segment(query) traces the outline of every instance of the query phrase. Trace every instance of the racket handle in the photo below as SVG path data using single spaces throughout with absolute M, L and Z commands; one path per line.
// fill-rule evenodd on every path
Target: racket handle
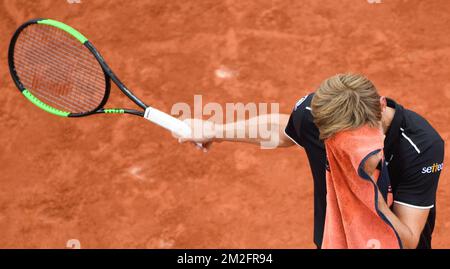
M 192 132 L 190 127 L 185 123 L 178 119 L 166 113 L 152 107 L 148 107 L 145 111 L 144 118 L 174 133 L 179 136 L 184 137 L 190 137 Z M 196 143 L 197 147 L 203 148 L 202 143 Z
M 187 124 L 176 118 L 171 116 L 166 113 L 152 107 L 148 107 L 145 111 L 144 118 L 174 133 L 179 136 L 184 137 L 189 137 L 191 134 L 191 128 Z

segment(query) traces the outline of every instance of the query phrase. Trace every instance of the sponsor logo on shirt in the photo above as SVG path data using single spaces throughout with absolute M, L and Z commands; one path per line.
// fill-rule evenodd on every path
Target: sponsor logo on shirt
M 428 174 L 440 172 L 443 168 L 443 163 L 439 164 L 438 163 L 434 163 L 433 165 L 427 167 L 423 167 L 422 170 L 422 174 Z
M 303 97 L 299 100 L 297 102 L 294 108 L 294 111 L 296 111 L 299 106 L 307 99 L 308 95 L 307 95 Z

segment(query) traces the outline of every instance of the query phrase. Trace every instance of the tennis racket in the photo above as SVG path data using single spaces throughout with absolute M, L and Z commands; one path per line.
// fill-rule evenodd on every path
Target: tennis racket
M 49 113 L 64 117 L 83 117 L 96 114 L 130 114 L 142 117 L 180 136 L 185 137 L 191 135 L 191 128 L 185 123 L 157 109 L 147 105 L 132 93 L 119 79 L 114 73 L 91 42 L 77 30 L 63 23 L 49 19 L 33 19 L 20 26 L 13 35 L 10 45 L 8 57 L 10 73 L 17 87 L 25 97 L 35 105 Z M 105 108 L 111 90 L 111 81 L 115 83 L 120 90 L 142 110 L 138 110 L 123 108 Z

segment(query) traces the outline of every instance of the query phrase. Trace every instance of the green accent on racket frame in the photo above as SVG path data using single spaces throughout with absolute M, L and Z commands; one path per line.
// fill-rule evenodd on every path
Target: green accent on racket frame
M 39 24 L 50 25 L 65 31 L 73 36 L 83 44 L 88 40 L 86 37 L 79 32 L 73 28 L 65 24 L 64 23 L 49 19 L 45 19 L 37 22 Z
M 22 91 L 22 93 L 27 99 L 40 108 L 45 111 L 58 116 L 65 117 L 69 117 L 67 116 L 71 113 L 70 112 L 66 112 L 52 107 L 46 104 L 39 99 L 26 89 Z
M 104 113 L 120 114 L 124 114 L 125 113 L 124 109 L 104 109 Z

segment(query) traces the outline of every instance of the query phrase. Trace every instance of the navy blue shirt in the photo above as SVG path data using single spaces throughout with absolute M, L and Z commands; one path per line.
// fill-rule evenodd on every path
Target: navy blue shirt
M 394 101 L 388 98 L 388 106 L 395 109 L 395 114 L 384 141 L 384 149 L 385 159 L 389 174 L 394 201 L 396 203 L 415 208 L 431 209 L 417 248 L 431 248 L 431 240 L 435 222 L 436 206 L 436 192 L 440 173 L 443 168 L 444 152 L 444 141 L 435 130 L 423 117 L 412 111 L 405 109 Z M 322 243 L 326 209 L 326 178 L 325 174 L 327 164 L 324 143 L 319 138 L 319 130 L 314 124 L 310 106 L 314 93 L 304 97 L 297 102 L 291 115 L 285 131 L 286 135 L 297 144 L 305 149 L 309 162 L 314 182 L 314 242 L 319 249 Z

